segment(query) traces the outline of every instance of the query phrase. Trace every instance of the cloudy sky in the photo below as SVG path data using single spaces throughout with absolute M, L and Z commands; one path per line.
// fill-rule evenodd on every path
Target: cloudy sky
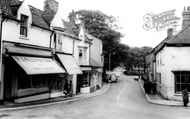
M 146 46 L 153 47 L 153 48 L 161 42 L 165 38 L 167 34 L 167 30 L 165 29 L 166 30 L 157 31 L 156 29 L 152 29 L 147 31 L 143 29 L 143 25 L 145 22 L 142 17 L 146 14 L 153 13 L 156 15 L 171 10 L 175 10 L 174 15 L 180 18 L 178 29 L 180 29 L 181 28 L 182 12 L 184 10 L 184 6 L 190 6 L 190 1 L 188 0 L 134 0 L 129 0 L 131 1 L 123 0 L 57 0 L 59 3 L 59 12 L 61 13 L 61 17 L 66 20 L 67 20 L 68 13 L 72 11 L 72 10 L 77 11 L 81 9 L 92 10 L 99 10 L 108 15 L 112 15 L 116 17 L 119 17 L 120 23 L 123 29 L 122 29 L 121 33 L 125 34 L 124 38 L 121 39 L 121 43 L 127 44 L 128 45 L 132 47 L 141 47 Z M 43 1 L 45 0 L 24 0 L 26 1 L 31 5 L 39 9 L 43 9 Z

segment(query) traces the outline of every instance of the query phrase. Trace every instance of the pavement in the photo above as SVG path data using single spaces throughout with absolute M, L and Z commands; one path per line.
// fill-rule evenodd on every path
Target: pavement
M 172 106 L 185 107 L 183 105 L 183 101 L 181 100 L 182 101 L 168 100 L 161 95 L 161 94 L 157 92 L 154 94 L 149 94 L 145 93 L 143 86 L 144 82 L 140 79 L 138 80 L 141 86 L 141 88 L 145 95 L 149 103 L 161 105 Z M 187 107 L 190 107 L 190 103 L 189 104 L 188 102 Z
M 110 84 L 111 83 L 108 83 L 104 82 L 102 87 L 99 89 L 95 91 L 90 93 L 80 94 L 73 95 L 72 97 L 67 97 L 67 98 L 63 96 L 61 97 L 59 97 L 48 99 L 36 101 L 23 103 L 6 103 L 2 105 L 0 105 L 0 111 L 10 111 L 14 110 L 25 109 L 39 107 L 51 105 L 65 103 L 71 102 L 84 99 L 89 98 L 100 95 L 104 93 L 108 90 L 109 90 Z
M 71 97 L 60 97 L 54 98 L 43 100 L 30 102 L 22 103 L 7 103 L 0 105 L 0 111 L 10 111 L 14 110 L 25 109 L 39 107 L 51 105 L 65 103 L 71 102 L 84 99 L 89 98 L 103 94 L 107 91 L 108 91 L 110 87 L 110 83 L 108 83 L 104 82 L 102 87 L 99 89 L 93 92 L 84 94 L 78 94 L 74 95 Z M 145 93 L 143 86 L 143 82 L 144 83 L 141 79 L 137 80 L 139 81 L 141 88 L 144 93 L 146 97 L 148 102 L 154 104 L 163 105 L 172 106 L 176 106 L 183 107 L 183 103 L 182 101 L 178 101 L 168 100 L 163 97 L 160 93 L 153 94 L 149 94 Z M 190 107 L 190 103 L 186 106 L 189 107 Z

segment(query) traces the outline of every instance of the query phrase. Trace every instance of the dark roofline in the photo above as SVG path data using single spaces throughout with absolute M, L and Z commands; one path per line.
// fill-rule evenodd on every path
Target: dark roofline
M 9 19 L 15 21 L 20 22 L 22 21 L 15 18 L 4 15 L 1 16 L 4 18 Z
M 165 41 L 169 38 L 167 36 L 163 41 L 158 44 L 151 52 L 151 53 L 155 53 L 154 54 L 161 50 L 164 46 L 165 45 Z M 160 46 L 160 47 L 159 48 L 159 46 Z M 158 49 L 157 50 L 157 48 L 158 48 Z

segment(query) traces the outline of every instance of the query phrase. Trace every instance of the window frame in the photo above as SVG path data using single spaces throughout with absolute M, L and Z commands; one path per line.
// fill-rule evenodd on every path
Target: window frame
M 27 37 L 28 35 L 28 16 L 21 14 L 21 18 L 20 29 L 20 35 L 23 37 Z
M 190 71 L 186 71 L 188 72 L 174 72 L 174 83 L 175 93 L 182 93 L 182 91 L 187 85 L 188 89 L 188 92 L 190 92 Z M 183 81 L 182 80 L 182 76 L 185 76 L 185 82 Z M 189 84 L 188 81 L 188 75 L 189 77 Z M 176 79 L 179 78 L 181 79 Z

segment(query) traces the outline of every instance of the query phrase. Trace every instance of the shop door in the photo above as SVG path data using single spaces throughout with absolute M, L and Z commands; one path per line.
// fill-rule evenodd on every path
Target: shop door
M 80 93 L 80 89 L 81 85 L 82 75 L 77 75 L 77 83 L 76 90 L 76 94 Z

